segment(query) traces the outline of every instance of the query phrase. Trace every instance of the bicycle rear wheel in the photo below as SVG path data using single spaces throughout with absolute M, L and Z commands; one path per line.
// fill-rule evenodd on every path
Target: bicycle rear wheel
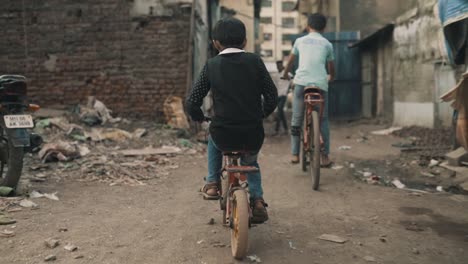
M 305 114 L 304 118 L 303 127 L 304 128 L 301 132 L 301 139 L 300 144 L 301 150 L 301 166 L 303 171 L 306 172 L 307 172 L 309 154 L 305 147 L 304 141 L 304 137 L 306 136 L 304 132 L 305 128 L 307 128 L 307 118 Z
M 233 193 L 232 208 L 232 218 L 231 241 L 232 256 L 237 259 L 242 259 L 246 256 L 248 247 L 248 240 L 249 218 L 249 205 L 247 197 L 246 191 L 242 190 L 238 190 Z
M 314 191 L 319 189 L 321 157 L 320 156 L 321 152 L 320 141 L 320 128 L 319 121 L 320 121 L 318 112 L 314 110 L 312 113 L 312 121 L 309 125 L 309 130 L 311 149 L 310 157 L 311 161 L 310 163 L 309 170 L 312 180 L 312 185 Z

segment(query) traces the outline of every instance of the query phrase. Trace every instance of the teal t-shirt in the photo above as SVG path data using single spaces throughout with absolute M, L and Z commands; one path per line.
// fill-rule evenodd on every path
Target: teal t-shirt
M 298 85 L 309 86 L 313 85 L 317 86 L 323 90 L 328 92 L 328 82 L 327 63 L 334 60 L 334 53 L 332 44 L 320 34 L 314 32 L 296 40 L 292 53 L 297 56 L 299 60 L 299 65 L 294 78 L 294 83 Z

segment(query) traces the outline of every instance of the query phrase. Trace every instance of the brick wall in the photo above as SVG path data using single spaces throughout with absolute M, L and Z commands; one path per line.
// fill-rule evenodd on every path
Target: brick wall
M 188 42 L 190 27 L 190 6 L 171 5 L 165 6 L 166 10 L 152 15 L 154 8 L 145 15 L 132 13 L 134 0 L 1 0 L 0 5 L 0 74 L 23 74 L 29 79 L 29 94 L 34 102 L 40 103 L 44 107 L 55 105 L 68 105 L 85 102 L 87 96 L 94 95 L 110 108 L 120 115 L 142 116 L 160 118 L 163 102 L 168 95 L 185 96 L 188 56 Z

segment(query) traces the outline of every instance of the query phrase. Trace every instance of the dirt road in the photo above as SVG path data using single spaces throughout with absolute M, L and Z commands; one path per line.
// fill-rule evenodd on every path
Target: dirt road
M 456 196 L 449 194 L 426 194 L 419 197 L 404 191 L 385 187 L 368 185 L 357 181 L 346 168 L 341 170 L 327 170 L 323 172 L 321 191 L 312 192 L 310 179 L 299 168 L 288 163 L 288 138 L 274 138 L 267 141 L 260 157 L 264 181 L 265 197 L 269 204 L 270 222 L 251 229 L 249 255 L 256 255 L 265 263 L 369 263 L 448 263 L 468 263 L 468 199 L 463 196 Z M 216 202 L 203 201 L 197 191 L 207 170 L 204 156 L 183 156 L 179 160 L 181 167 L 164 180 L 152 180 L 145 186 L 137 187 L 84 183 L 68 180 L 59 183 L 49 182 L 36 186 L 43 191 L 59 191 L 60 201 L 36 200 L 40 207 L 36 210 L 25 210 L 12 214 L 18 221 L 14 230 L 16 236 L 9 238 L 0 238 L 0 263 L 43 263 L 46 256 L 52 254 L 57 256 L 55 263 L 204 263 L 208 264 L 229 263 L 249 263 L 233 261 L 230 254 L 228 230 L 219 224 L 221 213 Z M 397 154 L 389 146 L 393 139 L 379 137 L 368 144 L 353 144 L 353 150 L 346 152 L 336 152 L 338 146 L 355 142 L 347 136 L 359 131 L 376 127 L 333 127 L 333 149 L 338 163 L 369 158 L 378 159 Z M 316 239 L 323 234 L 333 234 L 349 239 L 345 244 L 336 244 Z M 54 249 L 47 249 L 44 245 L 44 240 L 53 236 L 61 241 L 61 245 Z M 68 252 L 62 248 L 67 243 L 72 243 L 80 248 L 75 252 Z M 212 217 L 217 222 L 213 225 L 207 225 Z M 58 232 L 65 227 L 67 232 Z

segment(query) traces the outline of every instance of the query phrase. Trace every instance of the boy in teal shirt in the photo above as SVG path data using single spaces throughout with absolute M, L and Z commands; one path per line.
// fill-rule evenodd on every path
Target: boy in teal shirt
M 326 39 L 322 35 L 327 23 L 326 17 L 321 14 L 316 13 L 309 16 L 308 21 L 308 30 L 309 34 L 296 40 L 291 54 L 289 60 L 285 73 L 289 72 L 297 58 L 300 62 L 294 78 L 295 89 L 294 90 L 294 97 L 293 112 L 291 126 L 291 136 L 292 140 L 291 145 L 292 157 L 291 162 L 295 164 L 299 163 L 300 143 L 300 135 L 304 117 L 304 88 L 308 86 L 316 86 L 322 90 L 325 102 L 321 127 L 321 132 L 325 147 L 322 157 L 322 166 L 326 167 L 332 164 L 329 158 L 330 148 L 330 135 L 328 117 L 328 83 L 334 79 L 335 70 L 334 67 L 334 56 L 332 44 Z M 288 79 L 289 77 L 285 74 L 283 78 Z

